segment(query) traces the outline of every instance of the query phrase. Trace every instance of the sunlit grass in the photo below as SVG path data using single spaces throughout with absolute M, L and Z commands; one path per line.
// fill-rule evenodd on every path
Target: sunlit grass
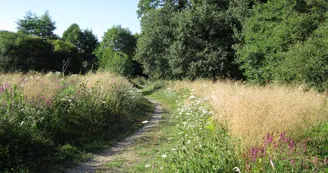
M 314 91 L 305 91 L 300 87 L 293 87 L 273 85 L 269 86 L 249 86 L 239 82 L 223 81 L 215 83 L 203 80 L 193 82 L 186 81 L 172 82 L 170 87 L 176 90 L 187 88 L 191 90 L 201 97 L 208 97 L 210 104 L 215 112 L 214 117 L 220 123 L 227 124 L 230 131 L 233 136 L 241 140 L 244 147 L 256 146 L 263 142 L 263 138 L 268 132 L 278 134 L 285 131 L 289 136 L 296 137 L 303 135 L 308 129 L 320 122 L 328 122 L 328 116 L 327 97 Z

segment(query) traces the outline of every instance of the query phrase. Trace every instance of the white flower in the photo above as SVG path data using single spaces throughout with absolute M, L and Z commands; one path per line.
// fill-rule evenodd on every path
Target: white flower
M 146 164 L 148 165 L 145 165 L 145 169 L 146 168 L 150 167 L 150 164 Z
M 173 148 L 172 151 L 177 151 L 177 149 Z
M 192 95 L 189 97 L 189 100 L 195 99 L 196 97 Z
M 167 156 L 168 155 L 164 154 L 163 153 L 162 158 L 166 158 Z
M 142 124 L 146 124 L 150 121 L 142 121 Z

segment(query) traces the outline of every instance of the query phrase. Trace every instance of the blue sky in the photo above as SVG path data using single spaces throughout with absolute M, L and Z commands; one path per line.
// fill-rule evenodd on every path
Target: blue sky
M 93 30 L 94 34 L 101 38 L 108 29 L 115 25 L 121 24 L 125 28 L 129 28 L 133 33 L 140 32 L 140 24 L 136 13 L 138 0 L 0 0 L 0 30 L 16 31 L 16 21 L 24 17 L 27 11 L 31 11 L 39 16 L 43 14 L 47 9 L 49 12 L 52 20 L 56 22 L 57 29 L 55 33 L 61 36 L 64 31 L 73 23 L 77 23 L 82 29 L 88 28 Z

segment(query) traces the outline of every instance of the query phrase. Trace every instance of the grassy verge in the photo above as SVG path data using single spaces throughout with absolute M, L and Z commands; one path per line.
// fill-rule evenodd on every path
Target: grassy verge
M 77 163 L 88 157 L 88 152 L 95 151 L 109 145 L 131 133 L 140 126 L 142 121 L 148 118 L 149 113 L 153 111 L 153 105 L 143 98 L 140 92 L 132 87 L 126 79 L 105 73 L 99 74 L 90 74 L 86 76 L 71 76 L 64 79 L 53 75 L 30 74 L 26 75 L 20 74 L 11 74 L 1 75 L 0 96 L 0 172 L 48 172 L 52 170 L 55 172 L 61 171 L 63 167 Z
M 287 129 L 286 132 L 275 133 L 267 131 L 264 136 L 258 137 L 257 145 L 243 146 L 242 140 L 250 140 L 247 138 L 238 138 L 232 133 L 230 123 L 218 121 L 215 106 L 211 97 L 199 97 L 202 93 L 190 87 L 194 84 L 189 84 L 188 87 L 175 88 L 176 92 L 171 89 L 164 89 L 156 91 L 148 96 L 163 103 L 164 107 L 169 114 L 164 114 L 164 121 L 153 131 L 146 134 L 132 147 L 127 150 L 127 158 L 126 162 L 119 166 L 118 172 L 230 172 L 240 170 L 243 172 L 327 172 L 328 158 L 327 151 L 327 124 L 324 120 L 324 115 L 325 111 L 322 105 L 318 107 L 311 107 L 321 102 L 322 96 L 311 97 L 313 93 L 307 93 L 303 96 L 301 92 L 293 91 L 299 94 L 291 93 L 285 97 L 298 98 L 304 96 L 315 99 L 302 109 L 295 108 L 291 109 L 295 111 L 293 116 L 296 116 L 305 109 L 313 110 L 306 113 L 321 112 L 315 115 L 319 121 L 307 124 L 306 128 L 296 134 L 292 133 Z M 285 94 L 285 89 L 269 89 L 271 92 L 278 91 Z M 257 131 L 259 126 L 254 126 L 254 131 Z M 291 126 L 290 129 L 295 132 L 295 127 Z M 228 95 L 223 98 L 229 100 Z M 283 96 L 276 98 L 283 100 Z M 211 91 L 213 86 L 206 90 Z M 269 100 L 270 104 L 276 103 Z M 252 126 L 247 128 L 252 131 Z M 244 99 L 250 99 L 244 95 Z M 295 122 L 287 122 L 292 125 Z M 301 114 L 305 117 L 310 115 Z M 236 96 L 232 95 L 230 96 L 236 98 Z M 302 105 L 306 102 L 300 102 Z M 318 108 L 314 111 L 312 108 Z M 275 106 L 281 105 L 277 103 Z

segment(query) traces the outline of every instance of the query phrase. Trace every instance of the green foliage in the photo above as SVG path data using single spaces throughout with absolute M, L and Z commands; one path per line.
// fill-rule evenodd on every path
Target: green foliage
M 109 48 L 102 48 L 97 50 L 96 54 L 99 59 L 99 69 L 104 71 L 108 71 L 125 76 L 130 76 L 132 73 L 132 62 L 125 53 L 119 52 L 114 51 L 111 47 L 107 47 Z
M 131 75 L 135 76 L 139 76 L 143 74 L 141 64 L 136 61 L 133 58 L 135 51 L 137 39 L 138 38 L 134 35 L 133 35 L 129 29 L 123 28 L 119 25 L 115 26 L 114 26 L 107 31 L 103 37 L 103 39 L 100 45 L 99 50 L 110 48 L 114 50 L 116 52 L 121 52 L 127 55 L 130 60 L 132 63 L 132 73 Z
M 269 1 L 266 3 L 256 6 L 251 17 L 250 17 L 245 21 L 242 33 L 244 39 L 244 43 L 241 47 L 237 48 L 238 59 L 241 64 L 241 68 L 246 72 L 244 74 L 249 81 L 260 83 L 266 83 L 276 79 L 276 74 L 281 64 L 285 57 L 285 53 L 295 44 L 308 39 L 314 30 L 316 30 L 325 15 L 319 6 L 311 5 L 309 2 L 292 0 L 291 1 L 280 0 L 276 1 Z M 295 61 L 293 62 L 296 64 L 299 62 Z
M 80 29 L 79 25 L 75 24 L 72 24 L 63 34 L 63 35 L 62 39 L 74 45 L 78 48 L 79 52 L 80 55 L 83 60 L 87 64 L 83 66 L 83 71 L 85 72 L 89 70 L 95 66 L 96 64 L 96 56 L 94 55 L 94 51 L 95 51 L 99 43 L 97 37 L 93 34 L 92 30 L 87 29 L 83 30 Z
M 167 58 L 169 51 L 168 49 L 172 43 L 174 38 L 173 31 L 175 26 L 173 24 L 171 19 L 174 17 L 174 12 L 172 8 L 168 7 L 149 11 L 149 14 L 145 16 L 141 19 L 142 33 L 141 33 L 137 43 L 136 57 L 137 61 L 143 64 L 144 72 L 152 77 L 157 78 L 170 78 L 171 73 L 170 72 L 171 70 L 168 63 Z
M 176 124 L 180 131 L 176 142 L 170 151 L 162 151 L 163 172 L 232 172 L 234 168 L 239 165 L 239 163 L 234 151 L 233 142 L 225 128 L 218 124 L 211 118 L 211 114 L 207 108 L 203 100 L 196 99 L 195 96 L 190 96 L 188 101 L 183 101 L 178 103 L 177 110 L 173 117 Z M 171 95 L 175 92 L 168 90 L 166 95 Z
M 10 32 L 4 31 L 0 31 L 0 71 L 5 72 L 14 72 L 19 71 L 26 72 L 32 70 L 41 71 L 50 69 L 51 67 L 50 61 L 52 56 L 52 50 L 53 48 L 51 44 L 44 40 L 38 37 L 23 35 L 25 34 L 18 34 Z
M 54 30 L 56 29 L 55 23 L 51 18 L 48 11 L 47 11 L 41 16 L 40 17 L 34 14 L 29 11 L 30 12 L 27 12 L 23 19 L 18 20 L 17 22 L 18 28 L 17 26 L 18 32 L 19 32 L 30 35 L 39 36 L 43 38 L 55 39 L 58 37 L 54 34 Z
M 187 78 L 194 79 L 200 77 L 212 78 L 213 79 L 228 77 L 239 78 L 240 74 L 237 66 L 235 62 L 235 55 L 232 46 L 236 42 L 234 39 L 234 29 L 237 24 L 237 16 L 231 16 L 234 14 L 230 8 L 236 8 L 232 5 L 228 1 L 205 1 L 201 3 L 197 1 L 168 1 L 160 8 L 150 8 L 141 20 L 142 32 L 138 41 L 136 58 L 143 66 L 146 73 L 155 78 L 171 78 L 178 79 Z
M 82 62 L 83 61 L 80 55 L 79 54 L 77 47 L 67 42 L 65 42 L 60 40 L 56 40 L 54 41 L 50 41 L 52 44 L 54 49 L 53 50 L 53 57 L 51 60 L 52 70 L 53 70 L 70 73 L 77 73 L 81 72 Z
M 288 83 L 295 82 L 300 83 L 304 83 L 321 91 L 325 91 L 328 87 L 328 82 L 327 78 L 328 72 L 328 63 L 327 59 L 328 53 L 328 20 L 326 20 L 325 23 L 321 24 L 315 32 L 306 41 L 297 43 L 290 48 L 288 52 L 286 52 L 285 57 L 277 71 L 278 75 L 278 80 Z
M 81 42 L 80 44 L 81 36 L 82 32 L 79 26 L 80 25 L 78 25 L 74 23 L 75 24 L 73 24 L 68 28 L 64 31 L 62 38 L 65 41 L 69 42 L 77 47 L 80 47 Z
M 18 91 L 18 86 L 0 85 L 0 172 L 41 172 L 48 171 L 54 163 L 61 163 L 74 160 L 82 156 L 83 151 L 91 146 L 95 141 L 113 140 L 125 135 L 135 128 L 144 119 L 146 115 L 141 113 L 139 109 L 145 109 L 141 93 L 134 89 L 129 85 L 118 81 L 111 86 L 105 86 L 97 85 L 89 88 L 82 84 L 61 85 L 55 98 L 39 99 L 32 101 L 27 101 L 22 93 Z

